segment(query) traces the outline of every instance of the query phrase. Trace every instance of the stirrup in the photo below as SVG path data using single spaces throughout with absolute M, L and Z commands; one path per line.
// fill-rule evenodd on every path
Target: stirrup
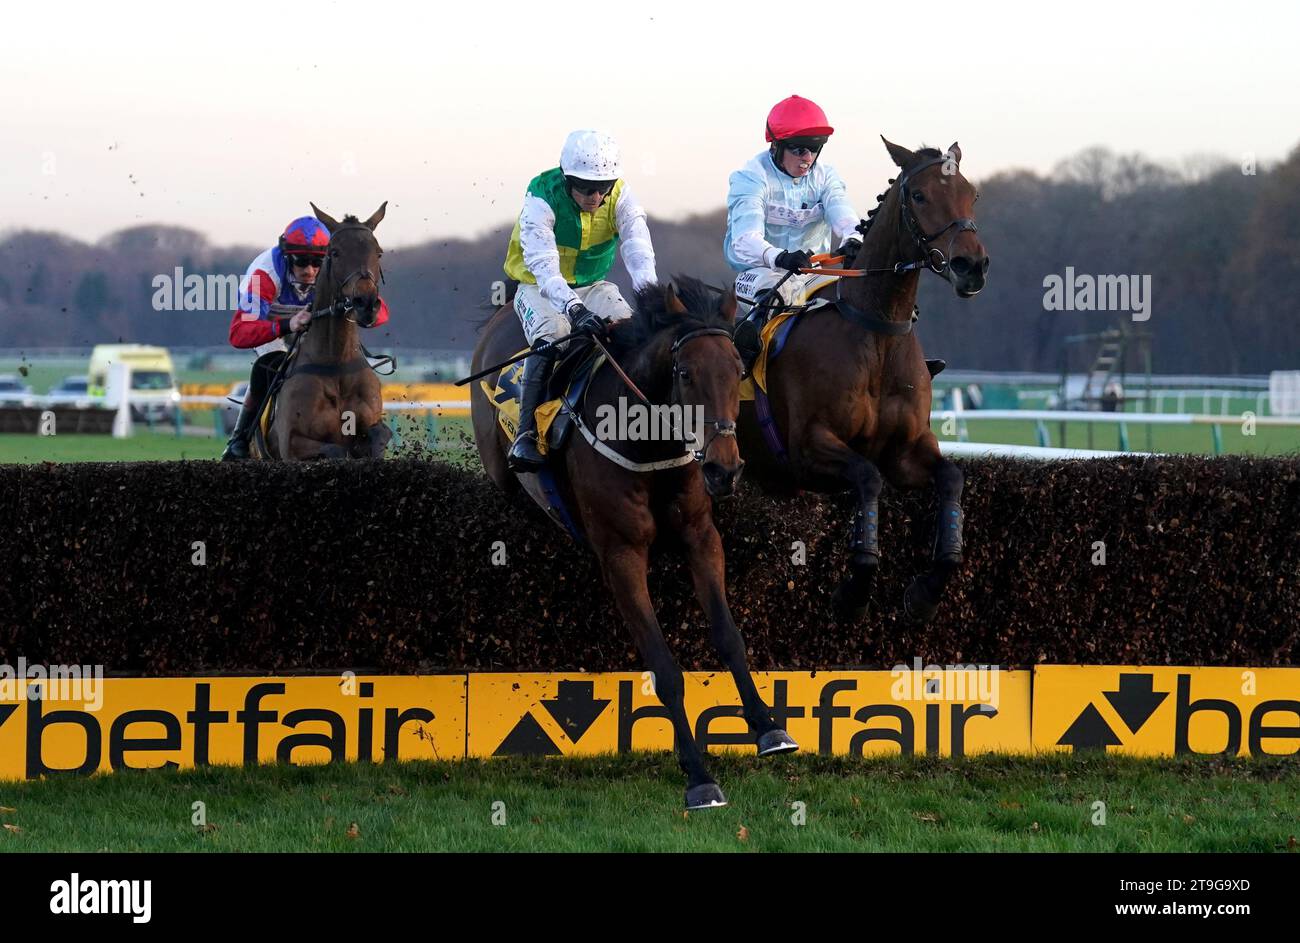
M 512 471 L 521 472 L 535 472 L 539 470 L 545 465 L 546 459 L 540 452 L 538 448 L 538 433 L 534 430 L 528 430 L 520 433 L 512 444 L 507 454 L 507 465 Z

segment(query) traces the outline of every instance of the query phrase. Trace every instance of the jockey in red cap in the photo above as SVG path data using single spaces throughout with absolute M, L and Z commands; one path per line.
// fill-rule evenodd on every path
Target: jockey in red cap
M 813 255 L 829 252 L 835 245 L 850 265 L 863 245 L 855 234 L 861 218 L 849 201 L 843 181 L 834 168 L 819 161 L 821 151 L 834 131 L 824 111 L 815 103 L 794 94 L 776 104 L 767 115 L 765 131 L 769 148 L 730 176 L 728 196 L 728 225 L 723 248 L 729 265 L 740 274 L 735 283 L 739 300 L 752 306 L 748 316 L 736 325 L 735 342 L 749 371 L 761 348 L 761 328 L 773 309 L 769 304 L 754 304 L 777 288 L 786 304 L 802 300 L 807 282 L 815 276 L 798 274 L 800 269 L 809 267 Z M 927 361 L 933 373 L 942 368 L 942 361 Z
M 313 216 L 304 216 L 290 222 L 274 246 L 261 253 L 250 265 L 240 284 L 239 305 L 232 317 L 229 332 L 230 344 L 239 349 L 253 348 L 259 356 L 254 365 L 239 417 L 221 460 L 241 460 L 249 457 L 248 440 L 266 394 L 269 381 L 278 368 L 295 334 L 306 326 L 310 319 L 307 309 L 288 319 L 272 319 L 270 309 L 273 304 L 311 306 L 314 296 L 314 286 L 330 240 L 330 234 L 324 225 Z M 387 322 L 390 313 L 382 299 L 374 327 Z

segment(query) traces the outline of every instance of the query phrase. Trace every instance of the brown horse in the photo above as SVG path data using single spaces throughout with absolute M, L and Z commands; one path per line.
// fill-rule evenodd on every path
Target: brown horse
M 891 157 L 901 170 L 864 226 L 863 244 L 851 267 L 866 271 L 863 277 L 842 279 L 823 290 L 829 304 L 799 316 L 779 355 L 767 364 L 767 397 L 745 405 L 740 422 L 741 448 L 750 461 L 751 476 L 771 490 L 856 491 L 858 504 L 849 544 L 849 573 L 835 591 L 834 602 L 840 613 L 855 620 L 864 617 L 880 559 L 878 501 L 884 478 L 899 488 L 937 487 L 939 510 L 931 568 L 911 582 L 903 598 L 909 616 L 923 621 L 931 617 L 962 558 L 962 471 L 942 455 L 930 427 L 931 377 L 912 326 L 920 270 L 927 267 L 947 280 L 959 297 L 968 298 L 982 290 L 989 263 L 972 215 L 978 193 L 960 172 L 961 151 L 955 142 L 946 154 L 930 148 L 913 152 L 884 140 Z
M 373 233 L 385 214 L 386 202 L 364 223 L 349 214 L 340 223 L 311 204 L 315 215 L 331 233 L 327 254 L 317 280 L 309 325 L 299 336 L 276 401 L 273 418 L 265 438 L 265 451 L 255 434 L 253 452 L 259 458 L 292 459 L 381 457 L 392 431 L 380 421 L 382 406 L 380 382 L 363 353 L 358 327 L 373 327 L 379 313 L 380 259 L 383 253 Z
M 653 407 L 682 407 L 681 417 L 693 409 L 698 433 L 659 441 L 606 442 L 574 434 L 564 452 L 539 473 L 516 476 L 505 466 L 510 440 L 503 431 L 486 392 L 475 382 L 471 394 L 471 410 L 479 455 L 492 480 L 508 492 L 520 483 L 544 510 L 551 503 L 545 492 L 558 493 L 599 562 L 618 609 L 631 630 L 641 656 L 653 674 L 655 693 L 670 713 L 680 765 L 688 776 L 687 809 L 725 806 L 726 798 L 707 770 L 684 709 L 684 678 L 664 639 L 647 587 L 649 551 L 659 535 L 674 535 L 683 546 L 700 603 L 710 622 L 711 640 L 734 679 L 760 756 L 797 750 L 795 742 L 776 725 L 756 689 L 746 663 L 744 643 L 726 603 L 722 543 L 713 522 L 710 496 L 732 494 L 743 466 L 734 438 L 742 364 L 731 340 L 736 304 L 732 294 L 715 306 L 707 288 L 692 279 L 679 279 L 680 298 L 673 288 L 653 286 L 639 293 L 634 317 L 613 327 L 610 352 Z M 516 315 L 508 304 L 489 320 L 472 359 L 475 373 L 528 347 Z M 592 378 L 575 414 L 589 432 L 629 390 L 615 370 L 602 368 Z

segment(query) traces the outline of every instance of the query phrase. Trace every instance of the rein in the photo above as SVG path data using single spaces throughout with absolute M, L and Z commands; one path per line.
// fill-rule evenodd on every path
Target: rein
M 705 438 L 699 449 L 692 450 L 687 446 L 682 455 L 667 459 L 645 462 L 637 462 L 622 455 L 596 437 L 583 420 L 575 406 L 562 397 L 562 403 L 585 438 L 595 451 L 612 462 L 628 470 L 641 473 L 679 467 L 695 462 L 702 462 L 710 445 L 718 437 L 736 437 L 736 423 L 732 420 L 704 418 L 703 425 L 713 427 L 713 433 Z M 707 336 L 724 336 L 731 340 L 731 332 L 722 328 L 701 328 L 687 332 L 676 339 L 672 346 L 673 405 L 679 405 L 677 381 L 681 374 L 678 361 L 680 351 L 690 341 Z M 620 379 L 626 379 L 625 375 L 619 370 Z M 635 390 L 628 380 L 631 389 Z
M 331 256 L 327 253 L 322 274 L 328 278 L 328 284 L 334 299 L 329 306 L 313 309 L 311 318 L 345 315 L 347 320 L 356 323 L 356 318 L 349 316 L 356 306 L 352 299 L 340 297 L 344 287 L 356 278 L 367 278 L 378 285 L 384 283 L 383 266 L 379 265 L 378 279 L 368 267 L 359 268 L 340 280 L 335 278 Z M 363 230 L 374 235 L 368 226 L 358 223 L 350 223 L 338 227 L 331 233 L 330 245 L 338 233 L 350 230 Z
M 377 279 L 368 267 L 358 268 L 340 281 L 334 277 L 332 258 L 327 252 L 321 274 L 325 277 L 335 299 L 327 306 L 312 309 L 310 318 L 304 332 L 319 318 L 342 316 L 351 323 L 358 323 L 351 313 L 356 307 L 352 299 L 341 297 L 342 289 L 355 278 L 368 278 L 377 285 L 385 283 L 381 264 Z M 300 364 L 295 372 L 331 376 L 353 373 L 367 366 L 381 376 L 392 376 L 396 370 L 396 359 L 390 355 L 373 355 L 358 337 L 358 345 L 364 357 L 337 364 Z M 374 236 L 369 227 L 359 223 L 349 223 L 338 227 L 331 232 L 330 245 L 338 233 L 350 230 L 363 230 Z M 381 365 L 389 368 L 386 372 L 380 370 Z
M 923 258 L 906 262 L 902 261 L 885 268 L 863 269 L 838 269 L 819 267 L 799 269 L 804 274 L 836 275 L 842 277 L 864 277 L 869 275 L 900 274 L 925 268 L 943 276 L 947 271 L 953 243 L 961 232 L 979 232 L 974 219 L 967 217 L 954 219 L 941 229 L 930 235 L 925 234 L 914 214 L 909 184 L 914 176 L 933 166 L 946 163 L 950 158 L 947 154 L 924 160 L 901 173 L 896 182 L 900 190 L 900 217 L 916 248 L 922 250 Z M 915 309 L 909 321 L 894 321 L 862 310 L 845 299 L 842 292 L 842 282 L 837 282 L 835 304 L 850 316 L 851 321 L 873 332 L 893 336 L 903 336 L 911 333 L 918 318 Z M 818 262 L 843 263 L 844 256 L 814 256 Z M 874 220 L 870 218 L 862 221 L 856 229 L 865 237 Z M 944 250 L 931 244 L 952 230 Z M 868 217 L 873 217 L 878 210 L 871 210 Z M 877 198 L 883 203 L 884 194 Z

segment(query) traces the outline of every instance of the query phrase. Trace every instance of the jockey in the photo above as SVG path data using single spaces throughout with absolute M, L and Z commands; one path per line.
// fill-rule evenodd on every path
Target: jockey
M 737 292 L 756 298 L 757 290 L 772 289 L 788 273 L 794 273 L 784 285 L 799 281 L 789 296 L 794 297 L 808 277 L 797 274 L 800 268 L 810 266 L 811 255 L 828 252 L 832 245 L 841 245 L 851 259 L 861 244 L 853 235 L 861 219 L 847 197 L 844 183 L 834 168 L 817 160 L 833 130 L 820 106 L 795 94 L 775 105 L 768 115 L 765 134 L 770 146 L 729 177 L 728 224 L 724 246 L 725 257 L 732 269 L 746 274 L 737 279 Z M 736 329 L 735 340 L 748 369 L 759 352 L 761 328 L 771 308 L 757 305 Z
M 736 282 L 738 296 L 757 301 L 785 279 L 780 293 L 786 298 L 802 297 L 804 284 L 813 276 L 799 274 L 799 269 L 809 267 L 812 255 L 826 253 L 834 245 L 850 266 L 863 245 L 855 235 L 861 218 L 847 198 L 845 185 L 834 167 L 818 162 L 820 153 L 833 131 L 823 110 L 810 100 L 793 95 L 774 105 L 765 123 L 769 150 L 756 156 L 729 177 L 727 230 L 723 247 L 730 267 L 741 273 Z M 761 331 L 773 308 L 757 303 L 737 326 L 734 339 L 748 373 L 761 349 Z M 943 368 L 943 361 L 926 361 L 933 376 Z
M 314 287 L 331 237 L 325 226 L 313 216 L 304 216 L 290 222 L 276 244 L 253 260 L 240 283 L 239 304 L 232 317 L 229 332 L 230 343 L 238 349 L 254 348 L 257 355 L 238 419 L 221 460 L 240 460 L 249 458 L 249 437 L 261 409 L 268 385 L 288 350 L 287 342 L 308 325 L 311 316 L 306 309 L 289 319 L 272 319 L 270 309 L 273 304 L 310 306 L 314 299 Z M 388 321 L 388 309 L 382 298 L 374 327 Z
M 629 318 L 633 313 L 615 285 L 606 280 L 618 248 L 636 292 L 657 281 L 654 253 L 644 210 L 621 177 L 620 150 L 611 135 L 593 130 L 577 130 L 568 135 L 561 152 L 560 166 L 539 174 L 529 183 L 521 212 L 511 237 L 504 267 L 507 276 L 520 283 L 513 303 L 529 345 L 536 346 L 568 336 L 573 332 L 598 334 L 613 322 Z M 518 432 L 506 459 L 511 470 L 536 473 L 546 461 L 538 449 L 535 410 L 544 397 L 554 362 L 554 354 L 529 356 L 525 361 Z

